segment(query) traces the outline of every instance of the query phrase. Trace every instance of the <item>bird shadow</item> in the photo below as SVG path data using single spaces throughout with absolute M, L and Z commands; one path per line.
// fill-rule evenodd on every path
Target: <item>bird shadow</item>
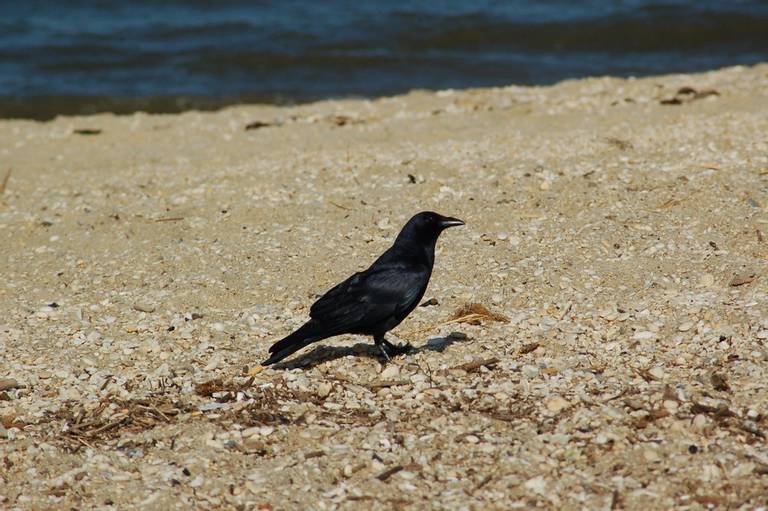
M 272 366 L 275 369 L 311 368 L 320 364 L 349 356 L 353 356 L 361 358 L 373 358 L 385 364 L 380 349 L 374 344 L 361 342 L 350 346 L 331 346 L 321 345 L 306 353 L 289 361 L 278 363 Z M 422 345 L 412 347 L 406 354 L 413 354 L 427 352 L 443 353 L 449 347 L 458 342 L 465 342 L 469 339 L 465 334 L 458 332 L 452 332 L 446 336 L 432 338 Z

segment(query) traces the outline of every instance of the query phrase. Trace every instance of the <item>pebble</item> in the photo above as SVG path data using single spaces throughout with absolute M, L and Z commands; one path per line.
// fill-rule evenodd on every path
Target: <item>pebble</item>
M 730 476 L 736 478 L 747 477 L 751 477 L 757 467 L 756 463 L 749 462 L 738 464 L 730 473 Z
M 608 436 L 602 433 L 600 433 L 595 437 L 594 442 L 599 445 L 603 445 L 608 444 L 611 440 Z
M 633 339 L 636 340 L 640 341 L 653 339 L 657 336 L 654 332 L 648 331 L 639 331 L 634 333 Z
M 673 400 L 664 400 L 663 402 L 663 406 L 666 410 L 672 414 L 676 413 L 679 407 L 679 403 L 677 401 Z
M 542 476 L 538 476 L 528 480 L 524 483 L 524 487 L 529 490 L 533 492 L 538 494 L 542 494 L 546 493 L 547 487 L 547 483 L 546 479 Z
M 706 416 L 702 414 L 698 414 L 693 418 L 692 425 L 694 430 L 703 431 L 710 429 L 712 425 L 709 420 Z
M 650 463 L 656 463 L 660 462 L 662 458 L 659 452 L 659 449 L 652 447 L 647 447 L 643 449 L 643 456 L 646 461 Z
M 151 304 L 146 302 L 141 301 L 133 304 L 133 309 L 140 312 L 151 313 L 155 311 L 156 310 L 155 306 Z
M 315 391 L 316 395 L 321 398 L 325 398 L 329 396 L 332 390 L 332 385 L 327 382 L 321 382 L 315 386 Z
M 19 388 L 19 384 L 16 379 L 8 378 L 2 378 L 0 381 L 0 391 L 4 391 Z
M 695 324 L 691 321 L 687 321 L 682 323 L 681 323 L 677 329 L 681 332 L 686 332 L 692 329 L 694 325 Z
M 545 405 L 548 410 L 553 413 L 557 413 L 569 407 L 570 405 L 569 401 L 559 396 L 556 396 L 545 399 Z
M 538 367 L 533 365 L 528 364 L 523 366 L 521 370 L 523 375 L 527 377 L 528 378 L 535 378 L 539 373 L 539 369 Z
M 400 374 L 400 366 L 392 364 L 388 364 L 380 374 L 380 378 L 383 380 L 394 380 L 398 378 Z

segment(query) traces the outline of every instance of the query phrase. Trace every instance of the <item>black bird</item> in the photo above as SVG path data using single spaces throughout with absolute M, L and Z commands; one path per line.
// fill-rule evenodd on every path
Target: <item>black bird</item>
M 274 364 L 309 344 L 334 336 L 345 334 L 370 335 L 387 360 L 410 349 L 410 345 L 396 346 L 385 339 L 385 334 L 404 320 L 418 304 L 426 291 L 434 263 L 436 242 L 443 230 L 449 227 L 464 225 L 464 221 L 432 212 L 421 212 L 410 219 L 403 228 L 390 248 L 381 255 L 367 270 L 356 273 L 327 292 L 313 304 L 310 310 L 310 320 L 293 333 L 271 346 L 269 350 L 271 355 L 262 365 Z

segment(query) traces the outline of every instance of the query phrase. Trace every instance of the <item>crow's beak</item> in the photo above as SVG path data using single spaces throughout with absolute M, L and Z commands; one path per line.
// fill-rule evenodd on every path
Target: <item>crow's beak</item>
M 460 226 L 466 224 L 461 220 L 456 218 L 448 217 L 443 217 L 440 221 L 440 225 L 443 229 L 455 226 Z

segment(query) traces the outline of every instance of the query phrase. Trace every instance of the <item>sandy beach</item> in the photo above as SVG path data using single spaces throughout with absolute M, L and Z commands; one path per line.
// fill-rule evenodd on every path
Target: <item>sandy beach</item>
M 49 122 L 0 120 L 0 509 L 752 509 L 768 505 L 768 273 L 768 64 L 695 74 L 632 79 L 598 78 L 564 82 L 553 86 L 425 92 L 374 100 L 329 101 L 292 107 L 238 106 L 217 112 L 156 115 L 61 117 Z M 467 221 L 441 238 L 426 305 L 418 309 L 390 335 L 418 349 L 383 367 L 369 339 L 345 335 L 311 346 L 277 367 L 259 369 L 270 344 L 304 322 L 313 299 L 381 254 L 411 214 L 431 209 Z

